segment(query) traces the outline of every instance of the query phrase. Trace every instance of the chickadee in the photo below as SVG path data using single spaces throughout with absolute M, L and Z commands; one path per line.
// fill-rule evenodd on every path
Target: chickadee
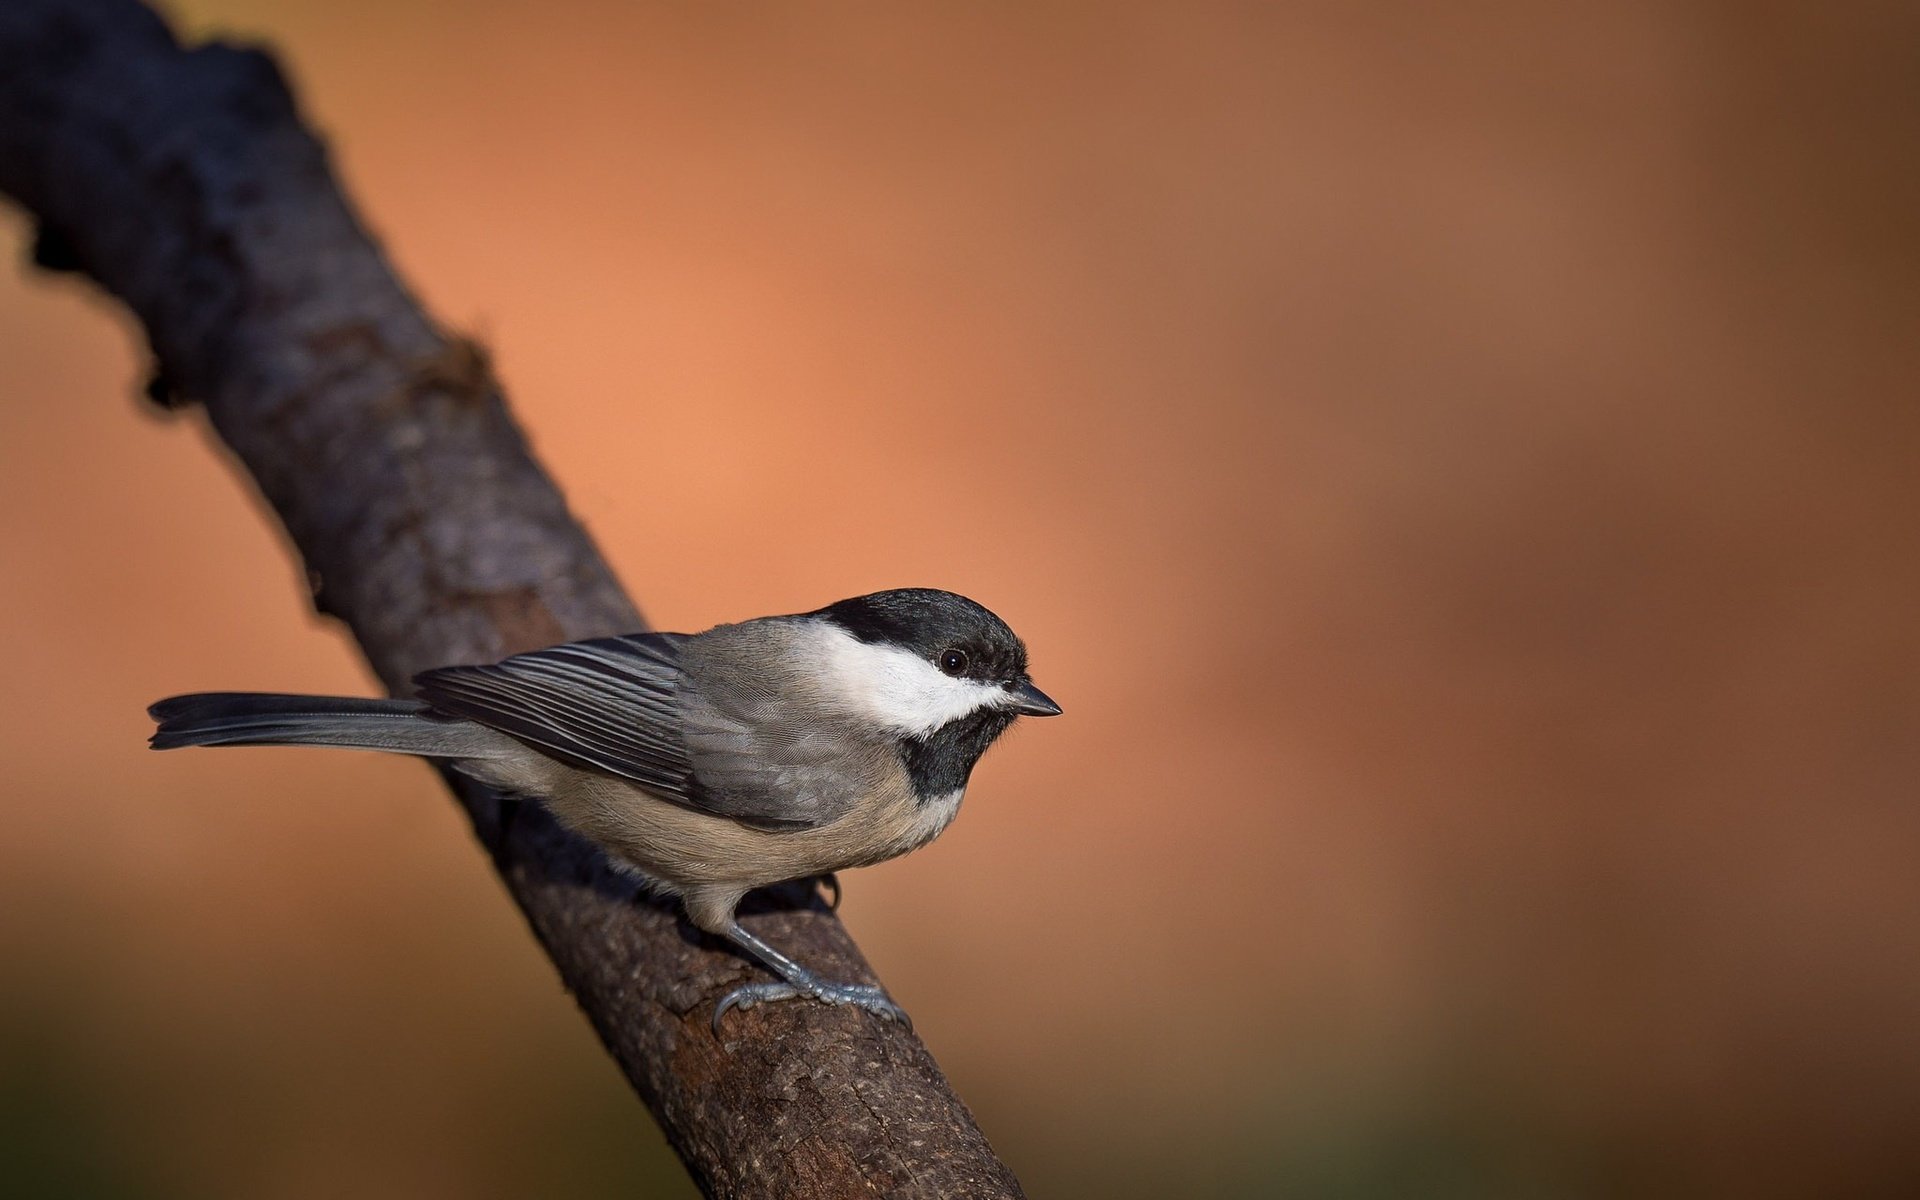
M 1062 709 L 1029 681 L 1025 645 L 995 614 L 966 597 L 933 589 L 900 589 L 852 598 L 809 613 L 725 624 L 696 635 L 647 633 L 566 643 L 487 665 L 440 668 L 415 676 L 418 700 L 205 692 L 162 700 L 148 710 L 158 724 L 152 748 L 234 744 L 339 746 L 434 757 L 495 788 L 538 797 L 560 822 L 597 843 L 661 890 L 679 896 L 696 927 L 731 941 L 781 978 L 734 989 L 715 1007 L 714 1027 L 731 1007 L 804 996 L 904 1021 L 906 1015 L 877 988 L 823 980 L 743 928 L 734 917 L 742 896 L 758 886 L 887 861 L 932 841 L 954 819 L 975 762 L 1019 715 L 1056 716 Z

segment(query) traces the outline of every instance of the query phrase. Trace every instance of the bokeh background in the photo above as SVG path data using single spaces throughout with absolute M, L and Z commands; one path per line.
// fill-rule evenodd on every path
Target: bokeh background
M 361 207 L 434 312 L 488 341 L 534 444 L 657 626 L 684 630 L 899 584 L 943 585 L 979 597 L 1021 629 L 1066 718 L 1021 730 L 979 770 L 963 820 L 924 853 L 849 878 L 845 917 L 1034 1197 L 1920 1195 L 1920 409 L 1920 13 L 1912 3 L 934 6 L 192 0 L 167 8 L 187 32 L 274 42 Z M 325 751 L 147 754 L 146 702 L 201 687 L 367 692 L 373 683 L 340 631 L 310 614 L 298 563 L 194 412 L 164 418 L 134 400 L 146 372 L 138 330 L 84 283 L 26 269 L 27 222 L 5 208 L 0 286 L 0 754 L 0 1170 L 20 1196 L 283 1197 L 688 1196 L 691 1187 L 558 984 L 426 767 Z

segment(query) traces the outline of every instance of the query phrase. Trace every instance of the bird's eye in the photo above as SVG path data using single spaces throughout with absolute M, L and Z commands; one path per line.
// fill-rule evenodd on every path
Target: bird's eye
M 958 676 L 965 672 L 969 664 L 969 657 L 965 652 L 957 648 L 949 648 L 942 652 L 939 658 L 939 667 L 945 673 L 951 676 Z

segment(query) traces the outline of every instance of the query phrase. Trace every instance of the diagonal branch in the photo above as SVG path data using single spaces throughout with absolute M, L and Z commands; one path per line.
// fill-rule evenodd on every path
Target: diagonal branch
M 157 16 L 133 0 L 9 0 L 0 7 L 0 187 L 40 221 L 39 262 L 82 271 L 124 301 L 143 325 L 159 365 L 155 397 L 196 399 L 277 512 L 316 581 L 316 606 L 350 626 L 380 677 L 397 690 L 418 670 L 444 663 L 485 660 L 552 642 L 642 628 L 641 618 L 528 450 L 478 349 L 438 329 L 400 283 L 340 193 L 322 146 L 305 126 L 271 57 L 219 44 L 182 50 Z M 909 1032 L 856 1011 L 790 1003 L 729 1016 L 724 1041 L 706 1027 L 714 1000 L 750 974 L 744 962 L 699 940 L 669 909 L 637 901 L 592 848 L 561 831 L 543 812 L 453 780 L 477 834 L 560 974 L 702 1188 L 720 1197 L 874 1194 L 923 1197 L 1007 1197 L 1021 1194 L 922 1044 Z M 790 887 L 786 905 L 747 920 L 838 978 L 873 979 L 841 924 L 811 895 Z

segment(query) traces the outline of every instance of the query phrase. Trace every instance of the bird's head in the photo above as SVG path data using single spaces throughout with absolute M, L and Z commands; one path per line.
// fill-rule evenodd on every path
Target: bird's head
M 821 620 L 831 633 L 827 643 L 828 673 L 834 685 L 864 716 L 905 737 L 926 738 L 959 721 L 978 721 L 991 730 L 987 743 L 1018 716 L 1057 716 L 1061 709 L 1029 679 L 1026 647 L 1005 622 L 985 607 L 965 597 L 936 589 L 895 589 L 844 600 L 807 615 Z

